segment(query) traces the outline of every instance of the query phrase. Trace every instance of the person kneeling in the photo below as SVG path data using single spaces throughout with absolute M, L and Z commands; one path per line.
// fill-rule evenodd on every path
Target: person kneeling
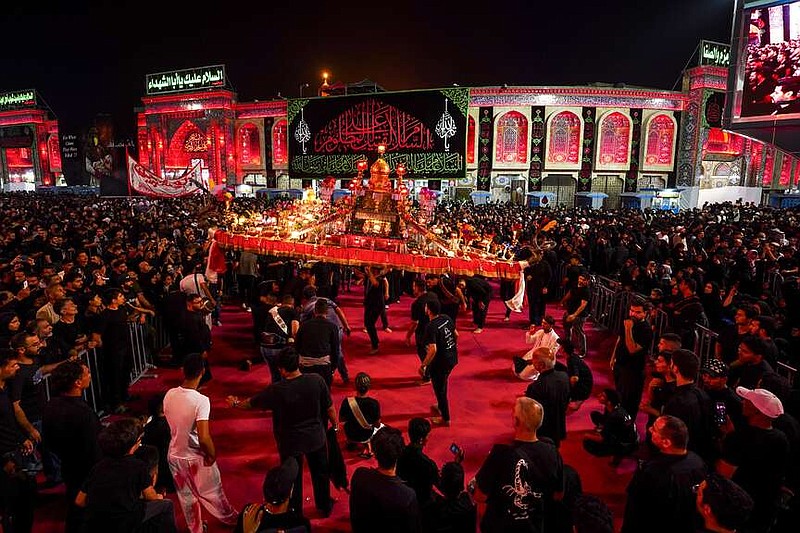
M 594 424 L 600 429 L 600 433 L 584 439 L 583 444 L 584 449 L 591 454 L 599 457 L 614 456 L 613 464 L 618 464 L 623 456 L 631 454 L 638 447 L 638 437 L 634 422 L 629 415 L 621 405 L 619 395 L 616 390 L 608 388 L 599 394 L 598 400 L 604 407 L 603 412 L 593 411 L 590 415 Z
M 368 396 L 371 380 L 368 374 L 361 372 L 356 377 L 354 383 L 356 395 L 343 399 L 339 412 L 339 419 L 342 423 L 349 447 L 360 447 L 361 451 L 359 455 L 364 458 L 372 457 L 370 441 L 373 436 L 383 425 L 380 421 L 380 405 L 377 400 Z
M 76 506 L 86 508 L 85 533 L 114 531 L 120 533 L 139 531 L 143 525 L 150 531 L 169 533 L 177 531 L 172 502 L 156 492 L 153 486 L 153 476 L 148 466 L 133 454 L 140 444 L 141 426 L 135 419 L 126 418 L 113 422 L 98 434 L 98 444 L 105 458 L 95 465 L 75 501 Z
M 264 502 L 260 504 L 249 504 L 245 506 L 234 529 L 234 533 L 255 533 L 265 531 L 285 531 L 295 533 L 307 533 L 311 531 L 310 521 L 298 510 L 290 508 L 290 499 L 299 468 L 297 461 L 294 457 L 288 457 L 283 463 L 270 469 L 266 475 L 263 485 L 263 492 Z

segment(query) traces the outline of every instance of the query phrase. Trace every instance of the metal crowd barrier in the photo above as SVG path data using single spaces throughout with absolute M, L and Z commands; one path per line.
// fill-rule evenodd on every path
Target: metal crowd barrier
M 700 359 L 701 366 L 710 359 L 715 357 L 716 346 L 719 335 L 715 332 L 706 327 L 699 324 L 695 324 L 695 330 L 694 334 L 695 338 L 694 351 Z
M 168 344 L 168 335 L 160 318 L 150 319 L 143 324 L 136 322 L 129 322 L 129 337 L 131 361 L 130 385 L 143 378 L 157 378 L 157 374 L 148 373 L 152 369 L 156 368 L 153 362 L 154 355 Z M 80 360 L 89 368 L 92 378 L 90 387 L 84 392 L 83 397 L 96 413 L 103 414 L 100 402 L 102 397 L 102 381 L 98 358 L 98 350 L 95 348 L 78 353 Z M 49 374 L 43 377 L 47 402 L 51 397 Z
M 776 373 L 786 378 L 793 388 L 796 376 L 798 370 L 795 368 L 782 362 L 777 362 Z
M 775 301 L 779 301 L 782 297 L 782 290 L 784 281 L 784 277 L 779 271 L 773 270 L 765 274 L 765 283 L 770 294 L 774 299 Z
M 653 339 L 650 352 L 652 354 L 656 354 L 657 345 L 660 337 L 668 330 L 669 324 L 669 316 L 663 309 L 655 308 L 651 310 L 649 319 L 653 329 Z
M 596 325 L 611 330 L 613 309 L 615 298 L 615 291 L 609 287 L 593 279 L 592 288 L 592 300 L 590 303 L 590 317 Z

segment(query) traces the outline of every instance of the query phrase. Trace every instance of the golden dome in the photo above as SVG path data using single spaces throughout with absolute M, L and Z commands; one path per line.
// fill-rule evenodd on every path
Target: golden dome
M 388 176 L 390 172 L 390 168 L 387 162 L 380 156 L 370 168 L 370 175 L 373 176 L 379 174 Z

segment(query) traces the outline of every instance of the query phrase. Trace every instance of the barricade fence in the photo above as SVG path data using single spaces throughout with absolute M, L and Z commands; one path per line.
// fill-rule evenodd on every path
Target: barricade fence
M 154 378 L 158 376 L 148 372 L 156 367 L 153 363 L 154 355 L 168 345 L 168 335 L 160 318 L 150 318 L 143 323 L 133 322 L 128 323 L 128 333 L 130 365 L 129 384 L 133 384 L 143 378 Z M 90 387 L 83 392 L 83 397 L 98 415 L 104 414 L 102 401 L 103 383 L 101 367 L 102 348 L 92 348 L 81 351 L 78 355 L 79 360 L 88 367 L 92 377 Z M 50 400 L 52 394 L 49 374 L 43 376 L 46 399 Z
M 628 317 L 629 308 L 632 302 L 637 301 L 645 302 L 649 299 L 645 295 L 624 289 L 618 281 L 602 276 L 591 276 L 591 290 L 592 298 L 589 318 L 598 326 L 619 335 L 622 330 L 623 321 Z M 715 357 L 718 334 L 702 325 L 696 323 L 694 333 L 694 351 L 700 359 L 702 365 L 710 358 Z M 670 318 L 667 312 L 659 308 L 655 308 L 650 311 L 649 319 L 654 333 L 650 353 L 655 353 L 659 337 L 670 330 Z

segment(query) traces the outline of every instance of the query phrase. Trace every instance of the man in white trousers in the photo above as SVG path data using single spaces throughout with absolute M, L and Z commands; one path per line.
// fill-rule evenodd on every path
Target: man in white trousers
M 201 505 L 219 520 L 228 525 L 236 525 L 238 514 L 228 500 L 222 488 L 221 477 L 216 462 L 216 453 L 209 426 L 210 406 L 209 398 L 196 390 L 204 371 L 202 357 L 198 354 L 189 354 L 183 365 L 184 382 L 179 386 L 171 389 L 166 393 L 163 403 L 164 413 L 171 431 L 171 438 L 168 454 L 168 461 L 175 484 L 177 495 L 185 516 L 190 533 L 202 533 Z

